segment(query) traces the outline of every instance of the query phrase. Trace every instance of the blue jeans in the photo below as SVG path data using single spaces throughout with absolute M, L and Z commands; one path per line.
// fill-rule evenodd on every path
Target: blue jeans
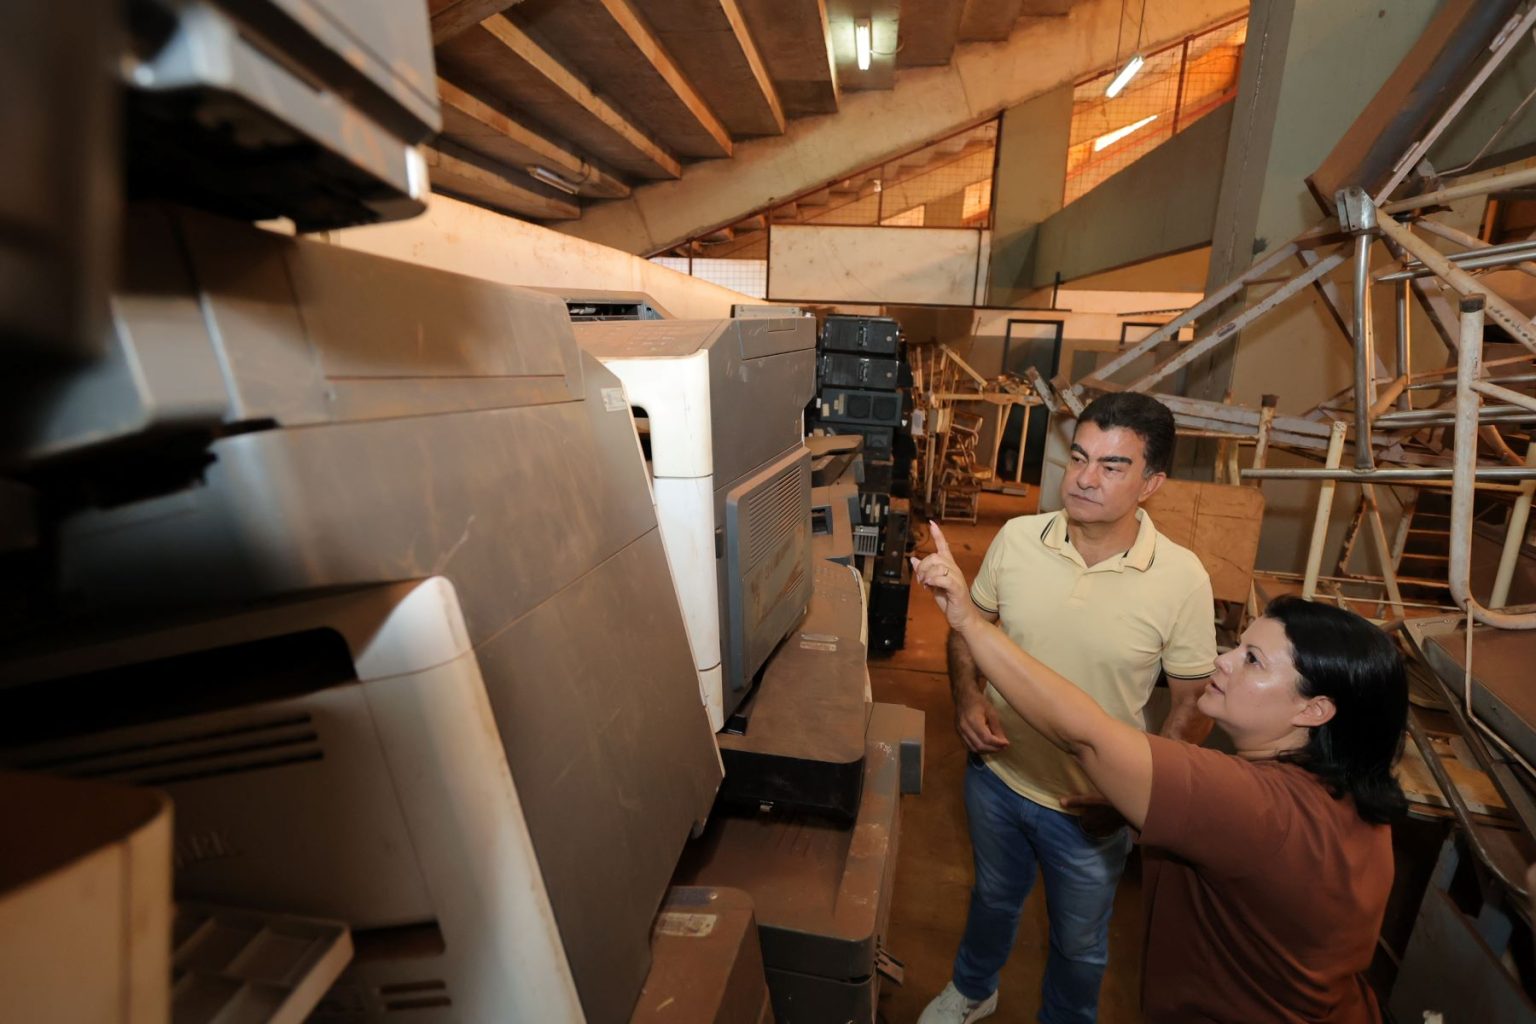
M 1039 1020 L 1043 1024 L 1096 1021 L 1100 984 L 1108 959 L 1108 926 L 1116 890 L 1130 846 L 1129 830 L 1122 828 L 1105 838 L 1092 838 L 1083 831 L 1076 816 L 1041 806 L 1009 789 L 980 759 L 972 755 L 965 776 L 965 797 L 975 864 L 975 878 L 966 927 L 954 966 L 953 984 L 968 999 L 983 999 L 997 989 L 1000 972 L 1012 949 L 1023 905 L 1033 885 L 1037 867 L 1043 875 L 1049 924 L 1049 947 Z

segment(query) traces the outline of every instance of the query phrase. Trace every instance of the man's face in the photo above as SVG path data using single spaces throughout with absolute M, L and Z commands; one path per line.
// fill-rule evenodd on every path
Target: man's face
M 1146 476 L 1145 443 L 1134 431 L 1118 427 L 1102 429 L 1095 423 L 1085 422 L 1077 428 L 1071 448 L 1071 456 L 1062 482 L 1060 496 L 1070 519 L 1082 523 L 1111 523 L 1133 515 L 1139 503 L 1152 495 L 1167 477 L 1164 473 Z

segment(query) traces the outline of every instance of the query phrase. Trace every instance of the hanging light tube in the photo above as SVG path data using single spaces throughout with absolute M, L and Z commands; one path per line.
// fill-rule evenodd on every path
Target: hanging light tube
M 1106 97 L 1115 98 L 1141 69 L 1145 62 L 1143 55 L 1137 52 L 1128 62 L 1115 77 L 1108 86 L 1105 93 Z
M 544 166 L 532 165 L 527 168 L 527 173 L 538 181 L 562 192 L 571 195 L 579 195 L 579 187 Z
M 1157 118 L 1158 114 L 1152 114 L 1136 122 L 1105 134 L 1095 139 L 1092 147 L 1094 152 L 1099 152 L 1146 126 Z
M 856 20 L 854 28 L 855 34 L 855 46 L 857 66 L 860 71 L 868 71 L 871 65 L 872 49 L 872 28 L 870 18 L 861 18 Z

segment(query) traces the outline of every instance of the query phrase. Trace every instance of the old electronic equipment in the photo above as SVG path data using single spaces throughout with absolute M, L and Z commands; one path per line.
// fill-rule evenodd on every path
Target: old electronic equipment
M 443 576 L 455 587 L 587 1020 L 625 1019 L 647 971 L 650 923 L 688 833 L 707 815 L 722 775 L 628 408 L 607 402 L 620 382 L 576 347 L 563 303 L 556 298 L 274 234 L 178 209 L 130 209 L 130 242 L 107 354 L 45 392 L 29 393 L 10 381 L 2 412 L 8 460 L 56 495 L 55 572 L 38 580 L 5 579 L 37 616 L 66 593 L 68 619 L 183 614 L 226 604 Z M 611 870 L 614 849 L 625 850 L 625 872 Z M 12 617 L 11 634 L 39 625 Z
M 0 759 L 7 767 L 154 786 L 174 801 L 177 899 L 337 919 L 351 926 L 357 957 L 322 1001 L 312 1020 L 387 1020 L 405 1008 L 419 1021 L 579 1020 L 581 1007 L 469 634 L 452 584 L 438 577 L 270 604 L 260 609 L 99 642 L 72 637 L 72 645 L 0 667 Z
M 625 394 L 613 399 L 634 407 L 647 446 L 658 515 L 678 595 L 686 614 L 696 664 L 709 704 L 713 726 L 718 729 L 744 698 L 771 651 L 804 617 L 811 590 L 810 454 L 803 444 L 802 412 L 813 387 L 815 335 L 808 318 L 782 317 L 703 321 L 673 320 L 575 324 L 576 341 L 622 380 Z
M 840 429 L 833 424 L 854 424 L 891 427 L 900 425 L 903 417 L 903 394 L 896 391 L 859 390 L 829 386 L 823 388 L 820 395 L 820 418 L 829 428 Z
M 871 358 L 855 354 L 826 351 L 820 357 L 819 375 L 821 384 L 836 387 L 882 389 L 894 391 L 898 387 L 900 360 L 893 358 Z
M 884 945 L 889 918 L 900 822 L 899 795 L 920 789 L 922 714 L 911 709 L 876 703 L 869 713 L 862 791 L 853 823 L 782 807 L 766 813 L 755 808 L 717 811 L 703 835 L 690 845 L 679 868 L 679 879 L 690 885 L 733 886 L 751 893 L 761 932 L 763 957 L 776 1020 L 783 1024 L 820 1024 L 827 1021 L 872 1021 L 884 969 L 891 969 Z
M 122 64 L 128 104 L 128 181 L 131 195 L 180 201 L 247 220 L 288 217 L 302 229 L 338 227 L 413 216 L 423 210 L 427 186 L 425 161 L 415 147 L 441 128 L 427 9 L 419 0 L 130 0 L 126 27 L 129 38 Z
M 892 318 L 834 314 L 826 317 L 822 329 L 822 346 L 826 351 L 854 353 L 870 356 L 893 357 L 898 354 L 901 336 L 899 324 Z

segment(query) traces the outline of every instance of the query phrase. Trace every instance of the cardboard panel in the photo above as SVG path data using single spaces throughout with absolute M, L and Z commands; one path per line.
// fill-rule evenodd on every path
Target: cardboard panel
M 1240 602 L 1248 598 L 1263 520 L 1264 498 L 1258 488 L 1169 479 L 1144 506 L 1161 533 L 1197 554 L 1209 574 L 1216 600 Z

